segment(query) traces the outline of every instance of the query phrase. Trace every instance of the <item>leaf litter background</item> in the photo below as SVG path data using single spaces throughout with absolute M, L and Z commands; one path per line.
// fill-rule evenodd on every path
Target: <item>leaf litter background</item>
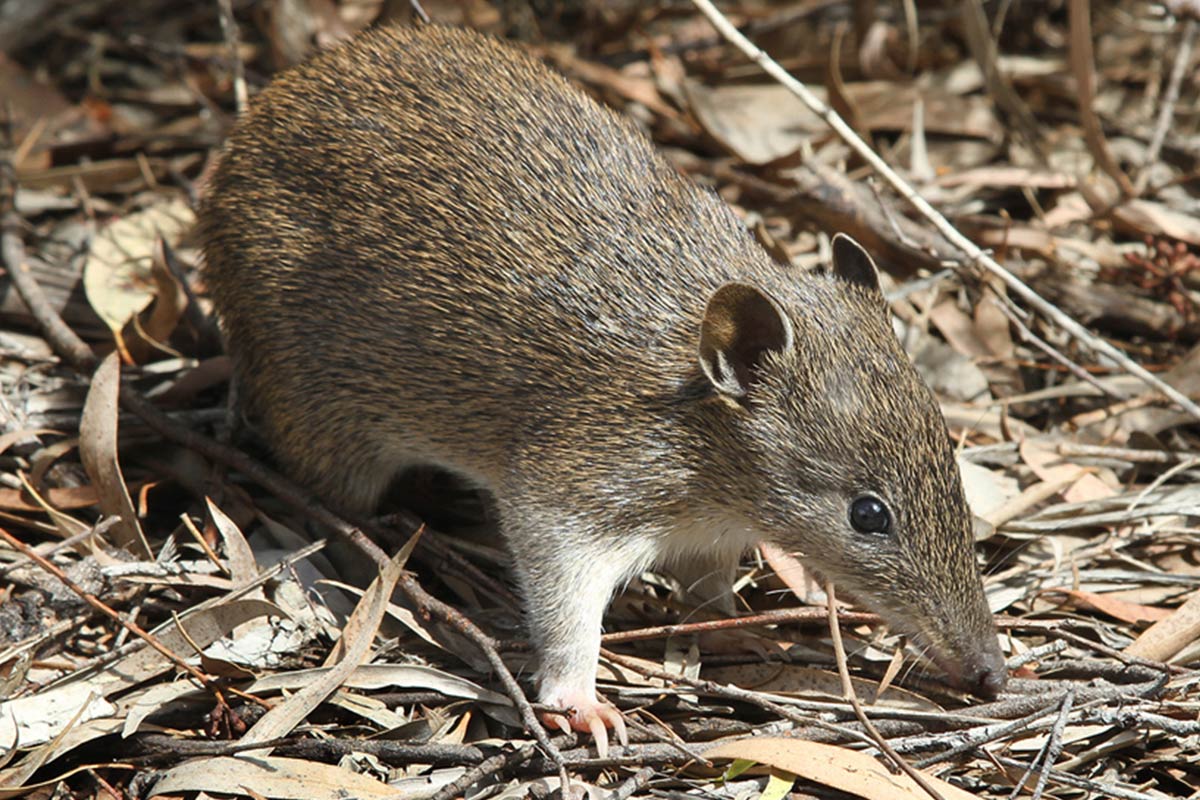
M 255 93 L 275 71 L 383 19 L 409 20 L 405 2 L 306 0 L 235 2 L 223 28 L 219 3 L 33 0 L 0 4 L 0 90 L 12 119 L 4 149 L 4 269 L 28 268 L 66 324 L 104 360 L 93 376 L 74 369 L 50 347 L 6 276 L 0 324 L 0 732 L 0 796 L 517 797 L 555 792 L 561 772 L 528 732 L 478 645 L 445 617 L 397 592 L 400 557 L 381 575 L 254 479 L 163 438 L 117 405 L 120 378 L 168 413 L 177 427 L 229 442 L 228 368 L 210 317 L 190 229 L 205 170 L 234 119 L 240 89 Z M 816 268 L 832 231 L 849 231 L 880 259 L 901 338 L 942 401 L 979 524 L 987 590 L 1014 674 L 1008 693 L 988 704 L 958 696 L 868 614 L 845 613 L 841 626 L 856 693 L 877 731 L 941 796 L 1200 797 L 1200 437 L 1196 419 L 1008 294 L 1002 283 L 969 265 L 862 166 L 821 121 L 722 40 L 689 3 L 426 2 L 431 17 L 515 37 L 600 99 L 636 119 L 679 169 L 722 194 L 780 263 Z M 825 97 L 917 189 L 1015 276 L 1181 392 L 1200 397 L 1200 103 L 1194 3 L 979 3 L 733 2 L 722 8 L 742 31 Z M 599 759 L 587 742 L 555 737 L 575 789 L 598 796 L 930 797 L 909 778 L 889 771 L 842 691 L 819 588 L 779 552 L 750 557 L 740 573 L 741 620 L 724 620 L 685 604 L 669 576 L 645 574 L 610 609 L 602 687 L 630 718 L 634 744 Z M 529 676 L 518 603 L 505 572 L 507 557 L 475 499 L 435 475 L 411 479 L 385 523 L 390 553 L 407 541 L 414 510 L 432 525 L 412 559 L 422 585 L 490 633 L 515 675 Z M 250 431 L 238 430 L 232 444 L 266 458 Z M 17 541 L 54 563 L 67 583 L 30 559 Z

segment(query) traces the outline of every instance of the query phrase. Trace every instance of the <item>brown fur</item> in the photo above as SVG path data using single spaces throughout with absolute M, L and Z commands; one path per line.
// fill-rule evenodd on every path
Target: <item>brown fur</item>
M 674 563 L 690 575 L 722 570 L 762 535 L 804 554 L 812 565 L 919 638 L 956 680 L 987 695 L 1001 685 L 1003 664 L 974 563 L 970 519 L 942 417 L 891 332 L 872 268 L 845 263 L 828 276 L 800 275 L 774 265 L 719 201 L 675 173 L 632 126 L 521 52 L 468 31 L 434 28 L 376 30 L 279 76 L 258 98 L 230 138 L 202 208 L 208 281 L 248 405 L 285 468 L 347 513 L 371 512 L 396 470 L 420 461 L 445 466 L 492 492 L 526 592 L 533 632 L 543 655 L 542 686 L 577 684 L 594 665 L 601 613 L 614 587 L 654 561 Z M 736 280 L 775 300 L 795 341 L 731 355 L 751 381 L 741 398 L 710 381 L 696 354 L 707 302 L 721 286 Z M 857 534 L 847 520 L 848 503 L 868 491 L 889 503 L 897 527 L 893 536 Z M 746 313 L 770 313 L 775 304 L 761 302 Z

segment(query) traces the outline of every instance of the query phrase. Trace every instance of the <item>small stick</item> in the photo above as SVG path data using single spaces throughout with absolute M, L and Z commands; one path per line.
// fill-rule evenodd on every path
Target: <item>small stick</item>
M 918 761 L 914 766 L 919 769 L 927 768 L 973 750 L 988 742 L 1000 740 L 1008 735 L 1029 730 L 1034 723 L 1061 708 L 1061 702 L 1053 702 L 1044 707 L 1018 719 L 996 725 L 981 726 L 974 730 L 965 732 L 964 741 L 937 754 Z
M 49 545 L 38 545 L 34 549 L 42 555 L 49 558 L 64 550 L 72 547 L 91 538 L 99 536 L 118 522 L 118 517 L 107 517 L 100 520 L 93 526 L 63 540 L 54 542 Z M 24 566 L 23 562 L 15 562 L 0 567 L 0 579 L 4 579 L 10 572 Z
M 1118 401 L 1127 399 L 1119 395 L 1099 381 L 1082 367 L 1071 360 L 1038 336 L 1020 320 L 1017 314 L 1013 313 L 1006 303 L 996 301 L 996 305 L 1016 328 L 1022 340 L 1034 345 L 1048 356 L 1065 367 L 1069 372 L 1082 381 L 1096 388 L 1101 394 L 1109 396 Z
M 1084 130 L 1085 142 L 1095 162 L 1117 185 L 1123 197 L 1131 197 L 1135 192 L 1134 186 L 1115 160 L 1105 138 L 1100 120 L 1094 109 L 1095 85 L 1095 66 L 1092 42 L 1093 36 L 1090 18 L 1091 0 L 1068 0 L 1069 36 L 1069 60 L 1075 83 L 1075 94 L 1080 121 Z
M 1200 451 L 1166 451 L 1124 448 L 1068 442 L 1062 442 L 1055 448 L 1060 455 L 1071 457 L 1094 457 L 1109 458 L 1136 463 L 1161 464 L 1173 464 L 1200 458 Z
M 1049 769 L 1046 773 L 1049 779 L 1066 786 L 1083 789 L 1097 797 L 1120 798 L 1124 800 L 1162 800 L 1163 795 L 1145 793 L 1117 786 L 1110 781 L 1101 782 L 1088 779 L 1057 770 Z M 1019 760 L 1002 756 L 995 756 L 996 762 L 1002 766 L 1018 769 L 1024 769 L 1027 765 Z
M 238 450 L 180 426 L 127 385 L 121 388 L 121 405 L 140 416 L 147 426 L 169 439 L 227 468 L 243 473 L 300 513 L 331 529 L 356 546 L 378 564 L 387 562 L 386 554 L 359 529 L 334 514 L 285 477 Z M 561 765 L 561 754 L 551 741 L 516 680 L 501 658 L 495 641 L 457 610 L 428 594 L 413 575 L 404 572 L 397 584 L 418 607 L 441 619 L 479 647 L 520 713 L 521 718 L 550 758 Z
M 1127 399 L 1102 408 L 1080 413 L 1070 418 L 1065 427 L 1069 429 L 1079 430 L 1117 417 L 1123 414 L 1151 405 L 1154 399 L 1149 393 L 1140 396 Z
M 467 770 L 458 778 L 443 786 L 430 796 L 428 800 L 453 800 L 465 794 L 466 789 L 489 776 L 499 772 L 511 765 L 523 761 L 533 754 L 533 748 L 530 744 L 518 749 L 502 752 L 487 758 Z M 564 783 L 563 797 L 568 797 Z
M 997 627 L 1010 630 L 1021 629 L 1039 630 L 1050 637 L 1062 639 L 1081 647 L 1112 658 L 1126 665 L 1136 666 L 1172 675 L 1186 674 L 1189 669 L 1174 664 L 1133 656 L 1066 629 L 1062 620 L 1033 620 L 1001 617 L 996 619 Z M 1076 557 L 1080 557 L 1077 550 Z
M 1035 309 L 1093 350 L 1108 357 L 1122 368 L 1165 396 L 1196 418 L 1200 420 L 1200 405 L 1128 357 L 1117 348 L 1092 333 L 1056 306 L 1046 300 L 1002 266 L 959 231 L 939 212 L 886 164 L 840 117 L 805 86 L 737 30 L 710 0 L 693 0 L 694 4 L 723 36 L 769 75 L 786 87 L 812 111 L 823 119 L 848 146 L 886 180 L 892 188 L 932 224 L 945 239 L 965 255 L 968 263 L 982 267 L 999 278 L 1016 294 Z
M 431 20 L 421 3 L 420 0 L 410 0 L 410 5 L 412 9 L 423 24 L 431 24 Z
M 1150 167 L 1157 161 L 1178 100 L 1182 83 L 1187 70 L 1200 26 L 1195 18 L 1189 16 L 1186 20 L 1167 89 L 1161 100 L 1160 112 L 1139 173 L 1136 181 L 1135 188 L 1139 195 L 1144 192 L 1150 176 Z
M 601 653 L 606 659 L 645 676 L 662 680 L 670 684 L 683 684 L 716 697 L 746 703 L 768 711 L 800 727 L 810 726 L 833 732 L 840 736 L 857 740 L 870 746 L 876 746 L 875 740 L 855 730 L 834 725 L 817 718 L 804 717 L 759 693 L 733 686 L 654 669 L 606 650 L 602 648 Z
M 634 794 L 647 786 L 654 775 L 656 770 L 652 767 L 646 766 L 639 770 L 608 795 L 606 800 L 626 800 Z
M 167 647 L 156 637 L 131 620 L 126 620 L 117 612 L 73 580 L 59 567 L 4 529 L 0 527 L 0 536 L 11 546 L 66 586 L 92 608 L 111 619 L 127 631 L 144 641 L 164 657 L 189 674 L 202 686 L 213 693 L 220 704 L 226 705 L 222 692 L 209 678 Z
M 827 582 L 825 586 L 829 628 L 844 696 L 851 704 L 857 718 L 882 754 L 898 769 L 907 775 L 934 800 L 944 800 L 941 794 L 927 781 L 925 776 L 905 761 L 879 732 L 866 714 L 853 688 L 841 635 L 836 608 L 836 599 L 832 582 Z
M 221 28 L 230 52 L 233 68 L 233 76 L 235 103 L 239 118 L 245 112 L 248 106 L 248 93 L 245 78 L 245 71 L 240 52 L 240 38 L 232 8 L 232 0 L 217 0 Z
M 1048 774 L 1050 769 L 1058 759 L 1063 747 L 1062 736 L 1068 722 L 1074 699 L 1074 689 L 1069 689 L 1063 698 L 1061 712 L 1052 729 L 1050 738 L 1042 756 L 1038 779 L 1031 800 L 1040 800 L 1044 791 L 1049 776 Z
M 767 625 L 824 623 L 827 619 L 826 611 L 819 609 L 796 608 L 764 612 L 759 614 L 699 622 L 672 624 L 604 634 L 602 640 L 606 644 L 621 643 L 695 634 L 711 631 Z M 841 611 L 838 616 L 841 621 L 850 624 L 874 624 L 880 622 L 880 616 L 870 613 Z

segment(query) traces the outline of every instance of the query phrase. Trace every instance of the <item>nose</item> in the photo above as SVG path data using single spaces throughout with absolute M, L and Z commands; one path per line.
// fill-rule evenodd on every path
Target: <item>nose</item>
M 961 675 L 963 688 L 986 700 L 994 699 L 1003 689 L 1007 680 L 1007 667 L 1002 653 L 997 649 L 991 650 L 976 651 L 964 661 Z

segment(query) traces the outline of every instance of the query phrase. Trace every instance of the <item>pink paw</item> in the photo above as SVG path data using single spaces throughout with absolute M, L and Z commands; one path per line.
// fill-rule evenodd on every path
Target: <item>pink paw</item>
M 612 728 L 622 746 L 628 746 L 628 734 L 620 711 L 607 701 L 597 698 L 594 692 L 566 691 L 545 693 L 541 700 L 544 705 L 569 710 L 566 715 L 555 713 L 543 713 L 541 721 L 548 726 L 568 733 L 572 730 L 591 734 L 595 741 L 597 752 L 601 758 L 607 757 L 608 748 L 608 729 Z

